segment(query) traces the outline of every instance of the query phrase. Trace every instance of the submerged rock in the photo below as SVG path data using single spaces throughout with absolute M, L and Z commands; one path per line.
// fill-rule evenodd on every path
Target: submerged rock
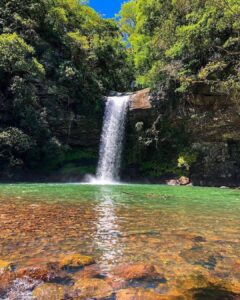
M 215 275 L 211 272 L 206 272 L 202 273 L 196 273 L 184 276 L 180 279 L 177 280 L 176 285 L 176 289 L 182 292 L 187 300 L 198 299 L 216 300 L 221 299 L 236 299 L 234 300 L 240 299 L 240 283 L 238 279 L 230 278 L 222 279 Z
M 44 283 L 35 288 L 32 294 L 35 300 L 61 300 L 65 299 L 67 293 L 66 291 L 66 287 L 65 287 L 61 285 L 47 283 Z
M 143 264 L 139 263 L 140 264 L 125 264 L 118 267 L 113 271 L 113 274 L 117 277 L 119 277 L 125 280 L 145 279 L 149 280 L 154 279 L 159 279 L 163 277 L 162 275 L 158 273 L 154 265 Z
M 91 298 L 98 299 L 102 299 L 108 297 L 110 297 L 113 293 L 113 289 L 111 285 L 104 280 L 102 279 L 94 279 L 84 278 L 86 279 L 81 279 L 76 282 L 74 286 L 77 295 L 76 299 L 87 299 Z
M 76 273 L 72 275 L 72 278 L 75 280 L 77 280 L 85 278 L 98 278 L 102 276 L 102 272 L 99 266 L 95 265 L 89 265 L 91 266 L 87 266 L 83 269 Z
M 197 246 L 194 246 L 190 249 L 184 250 L 180 253 L 180 257 L 181 257 L 187 262 L 190 264 L 194 265 L 198 265 L 209 270 L 214 270 L 218 262 L 218 260 L 222 260 L 224 258 L 219 254 L 218 254 L 213 251 L 207 250 L 205 249 L 201 246 L 195 245 Z
M 60 261 L 60 267 L 63 268 L 73 268 L 87 266 L 95 263 L 95 261 L 92 257 L 88 256 L 86 256 L 79 254 L 71 254 L 63 257 Z
M 63 275 L 62 271 L 60 269 L 58 264 L 56 263 L 47 263 L 49 264 L 42 265 L 30 266 L 23 268 L 20 269 L 16 271 L 16 276 L 17 278 L 21 278 L 28 277 L 37 280 L 45 281 L 49 281 L 59 277 L 62 277 Z
M 116 300 L 183 300 L 184 298 L 180 296 L 174 296 L 162 295 L 158 294 L 153 291 L 141 289 L 128 288 L 130 289 L 124 289 L 117 292 L 116 296 Z

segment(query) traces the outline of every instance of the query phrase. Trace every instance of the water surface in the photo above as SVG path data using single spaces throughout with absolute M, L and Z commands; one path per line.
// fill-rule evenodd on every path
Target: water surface
M 20 265 L 26 263 L 29 259 L 49 256 L 55 258 L 62 254 L 75 252 L 94 256 L 104 272 L 109 273 L 114 266 L 119 264 L 136 262 L 156 264 L 169 282 L 173 284 L 180 277 L 199 272 L 228 280 L 233 279 L 240 280 L 240 191 L 227 189 L 187 187 L 174 187 L 151 185 L 130 185 L 102 186 L 71 184 L 20 184 L 18 185 L 0 185 L 0 258 L 13 261 Z

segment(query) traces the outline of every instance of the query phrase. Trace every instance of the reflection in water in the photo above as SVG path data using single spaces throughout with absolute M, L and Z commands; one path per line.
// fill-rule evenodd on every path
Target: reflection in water
M 95 208 L 97 217 L 96 222 L 96 231 L 94 235 L 94 244 L 96 244 L 96 251 L 100 251 L 101 255 L 100 254 L 99 264 L 103 267 L 105 271 L 109 270 L 110 266 L 115 264 L 119 261 L 123 254 L 123 244 L 118 241 L 121 235 L 118 223 L 118 218 L 115 213 L 115 209 L 114 202 L 109 191 L 108 192 L 107 188 L 102 187 L 99 192 L 97 196 L 98 202 L 100 198 L 99 204 Z

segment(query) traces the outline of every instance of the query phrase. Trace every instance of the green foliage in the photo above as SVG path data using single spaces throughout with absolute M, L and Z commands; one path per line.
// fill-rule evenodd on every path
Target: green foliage
M 232 86 L 232 81 L 239 82 L 240 38 L 240 4 L 239 0 L 182 0 L 178 1 L 172 0 L 133 0 L 122 6 L 120 25 L 128 37 L 128 41 L 131 47 L 136 70 L 137 81 L 144 86 L 146 85 L 155 86 L 160 82 L 164 83 L 170 78 L 176 80 L 179 84 L 177 91 L 184 93 L 190 88 L 192 83 L 197 80 L 212 80 L 215 84 L 224 82 L 225 87 L 227 82 Z
M 117 23 L 113 20 L 104 19 L 82 1 L 74 0 L 1 0 L 0 11 L 0 121 L 2 130 L 13 126 L 24 135 L 28 136 L 31 141 L 28 151 L 22 155 L 20 150 L 15 149 L 13 154 L 4 152 L 5 162 L 10 166 L 12 157 L 16 157 L 25 168 L 38 169 L 52 169 L 59 166 L 66 148 L 66 138 L 56 133 L 60 120 L 65 120 L 80 115 L 89 116 L 99 118 L 101 98 L 111 90 L 123 91 L 129 89 L 132 78 L 132 72 L 129 66 L 129 57 Z
M 178 167 L 181 168 L 186 169 L 184 170 L 189 171 L 191 166 L 197 161 L 197 154 L 193 152 L 189 152 L 185 151 L 185 152 L 180 153 L 177 161 L 178 163 Z
M 22 166 L 24 157 L 30 149 L 32 145 L 32 143 L 30 137 L 17 128 L 10 127 L 5 129 L 0 129 L 0 160 L 2 171 L 3 172 L 7 172 L 11 169 Z
M 37 60 L 37 59 L 32 57 L 34 53 L 34 48 L 26 44 L 24 40 L 15 33 L 12 34 L 4 34 L 0 35 L 0 68 L 6 72 L 12 73 L 25 72 L 30 74 L 33 76 L 39 74 L 44 74 L 44 68 Z

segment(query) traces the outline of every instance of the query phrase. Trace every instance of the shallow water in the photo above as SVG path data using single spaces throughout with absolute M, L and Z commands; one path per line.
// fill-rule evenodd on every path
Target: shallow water
M 21 184 L 17 185 L 0 185 L 0 259 L 13 261 L 19 265 L 24 265 L 29 259 L 45 257 L 57 258 L 61 254 L 78 252 L 83 254 L 92 255 L 105 273 L 110 273 L 113 267 L 120 264 L 135 262 L 152 263 L 158 267 L 170 283 L 175 284 L 177 279 L 187 275 L 198 273 L 214 276 L 226 280 L 240 280 L 240 191 L 226 189 L 187 187 L 172 187 L 152 185 L 128 185 L 102 186 L 70 184 Z

